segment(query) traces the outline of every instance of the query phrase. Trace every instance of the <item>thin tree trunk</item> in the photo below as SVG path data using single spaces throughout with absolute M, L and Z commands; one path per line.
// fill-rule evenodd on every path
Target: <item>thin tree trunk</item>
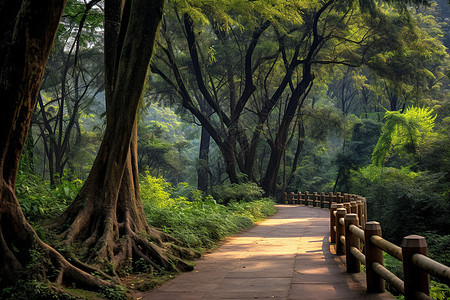
M 292 167 L 287 184 L 288 187 L 291 184 L 298 166 L 298 163 L 301 151 L 302 151 L 305 139 L 305 129 L 304 125 L 303 120 L 300 115 L 299 127 L 298 130 L 298 135 L 297 146 L 294 158 L 292 165 Z
M 312 74 L 310 72 L 310 66 L 306 66 L 304 69 L 303 79 L 296 88 L 290 99 L 277 134 L 271 154 L 265 176 L 263 183 L 263 187 L 265 190 L 267 195 L 274 195 L 278 173 L 283 152 L 286 145 L 290 125 L 297 109 L 298 109 L 300 98 L 303 94 L 304 100 L 312 84 L 313 78 Z
M 209 184 L 209 160 L 210 138 L 210 134 L 202 125 L 201 136 L 199 154 L 199 160 L 197 169 L 198 177 L 198 183 L 197 188 L 202 191 L 207 192 Z

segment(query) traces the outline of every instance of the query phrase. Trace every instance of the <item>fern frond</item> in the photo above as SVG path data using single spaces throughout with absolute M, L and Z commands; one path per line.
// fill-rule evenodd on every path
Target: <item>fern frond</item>
M 410 149 L 409 151 L 415 152 L 419 144 L 426 138 L 434 134 L 434 124 L 436 116 L 434 115 L 432 108 L 409 107 L 403 114 L 398 111 L 386 112 L 385 123 L 382 129 L 382 133 L 372 155 L 372 163 L 377 166 L 382 166 L 389 155 L 390 151 L 395 147 L 403 150 L 399 151 L 407 151 L 404 149 Z

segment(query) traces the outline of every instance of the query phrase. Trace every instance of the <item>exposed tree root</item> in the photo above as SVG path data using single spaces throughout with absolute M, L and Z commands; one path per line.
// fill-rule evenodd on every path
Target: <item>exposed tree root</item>
M 36 279 L 44 282 L 49 281 L 59 285 L 74 285 L 85 288 L 95 290 L 103 286 L 114 286 L 115 284 L 105 279 L 98 278 L 72 264 L 64 258 L 61 254 L 51 247 L 40 240 L 32 227 L 27 223 L 18 203 L 11 189 L 3 185 L 1 196 L 2 206 L 10 209 L 0 211 L 0 286 L 6 286 L 21 278 L 28 279 Z
M 120 197 L 115 204 L 111 198 L 98 199 L 94 202 L 90 196 L 96 194 L 86 189 L 81 191 L 77 198 L 68 210 L 50 226 L 56 230 L 66 227 L 64 231 L 60 232 L 64 248 L 73 253 L 65 253 L 66 257 L 70 257 L 73 264 L 82 269 L 91 273 L 96 271 L 104 276 L 109 276 L 119 282 L 119 277 L 130 270 L 137 262 L 144 263 L 153 270 L 175 272 L 193 270 L 192 264 L 185 262 L 201 256 L 191 250 L 181 247 L 176 239 L 148 225 L 140 200 L 133 183 L 131 173 L 125 172 L 124 181 L 129 183 L 122 185 L 130 188 L 126 189 L 122 188 L 120 192 Z M 63 224 L 71 224 L 68 228 Z
M 175 245 L 179 242 L 174 238 L 149 226 L 145 223 L 137 224 L 136 220 L 132 220 L 129 213 L 125 213 L 122 222 L 118 223 L 116 218 L 108 214 L 99 216 L 93 211 L 89 216 L 84 209 L 75 219 L 70 227 L 62 233 L 65 247 L 69 250 L 74 242 L 81 246 L 73 250 L 75 254 L 96 267 L 89 266 L 71 255 L 73 263 L 77 266 L 90 272 L 94 272 L 96 268 L 101 269 L 110 276 L 118 278 L 118 272 L 125 267 L 130 267 L 132 261 L 143 260 L 154 269 L 175 272 L 192 270 L 192 266 L 184 261 L 200 257 L 197 253 L 185 248 Z

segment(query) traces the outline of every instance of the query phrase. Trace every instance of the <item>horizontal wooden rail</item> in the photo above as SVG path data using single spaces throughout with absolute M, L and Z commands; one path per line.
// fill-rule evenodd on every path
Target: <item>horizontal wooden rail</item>
M 420 254 L 414 254 L 412 257 L 412 261 L 414 264 L 428 273 L 446 282 L 447 286 L 448 285 L 450 284 L 450 267 L 444 265 L 440 263 L 435 261 L 424 255 Z
M 356 226 L 352 224 L 349 226 L 349 230 L 359 238 L 362 240 L 364 240 L 364 231 Z
M 401 261 L 403 261 L 402 250 L 402 248 L 386 240 L 379 236 L 375 235 L 371 237 L 370 241 L 376 246 L 385 252 L 396 258 Z
M 343 245 L 345 248 L 345 236 L 343 235 L 340 236 L 340 241 Z
M 404 286 L 404 281 L 399 278 L 387 269 L 382 265 L 380 263 L 374 262 L 372 265 L 375 272 L 381 277 L 387 281 L 396 289 L 403 294 L 405 293 Z
M 385 292 L 385 280 L 401 293 L 405 295 L 405 299 L 429 299 L 429 273 L 450 285 L 450 267 L 446 266 L 427 257 L 428 253 L 426 242 L 423 237 L 415 235 L 405 237 L 400 247 L 382 238 L 381 225 L 377 222 L 367 222 L 367 205 L 365 199 L 359 195 L 335 193 L 290 193 L 284 193 L 283 201 L 290 204 L 311 205 L 315 207 L 328 208 L 330 212 L 330 242 L 335 243 L 336 255 L 346 255 L 347 272 L 352 273 L 361 272 L 360 264 L 366 265 L 367 293 L 374 293 Z M 402 262 L 403 268 L 403 281 L 383 266 L 383 251 Z M 364 253 L 360 251 L 361 241 L 364 245 Z
M 357 248 L 352 246 L 350 249 L 350 251 L 355 258 L 358 259 L 358 260 L 361 264 L 366 265 L 365 255 L 358 249 Z

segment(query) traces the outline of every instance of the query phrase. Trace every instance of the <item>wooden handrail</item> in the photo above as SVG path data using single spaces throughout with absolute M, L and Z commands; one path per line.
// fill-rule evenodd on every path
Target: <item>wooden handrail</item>
M 396 289 L 403 294 L 405 293 L 404 286 L 404 281 L 399 278 L 387 269 L 382 265 L 380 263 L 374 262 L 373 264 L 373 268 L 376 273 L 387 281 Z
M 349 230 L 358 237 L 362 240 L 364 240 L 364 231 L 361 229 L 352 224 L 349 226 Z
M 413 254 L 412 259 L 413 263 L 417 266 L 430 274 L 439 278 L 446 282 L 448 286 L 450 283 L 450 267 L 444 265 L 438 262 L 433 260 L 428 257 L 421 254 Z
M 364 265 L 366 265 L 365 255 L 358 249 L 356 247 L 352 247 L 351 246 L 350 251 L 355 258 L 359 260 L 358 261 Z
M 284 203 L 297 204 L 308 206 L 310 203 L 313 207 L 328 208 L 330 212 L 330 241 L 335 244 L 337 256 L 346 254 L 347 272 L 352 273 L 360 272 L 360 262 L 366 266 L 367 293 L 374 293 L 384 292 L 384 280 L 388 282 L 408 299 L 429 299 L 429 274 L 437 277 L 450 286 L 450 267 L 444 265 L 427 257 L 428 252 L 425 238 L 415 235 L 405 237 L 400 247 L 382 238 L 381 233 L 381 225 L 377 222 L 367 222 L 367 206 L 366 199 L 358 195 L 335 193 L 296 193 L 291 192 L 289 196 L 285 192 L 283 197 Z M 383 266 L 383 251 L 402 262 L 403 267 L 404 281 L 397 277 Z M 359 249 L 361 240 L 364 244 L 364 254 Z
M 402 248 L 378 236 L 375 235 L 371 237 L 370 241 L 376 246 L 385 252 L 396 258 L 401 261 L 403 261 L 402 250 Z

